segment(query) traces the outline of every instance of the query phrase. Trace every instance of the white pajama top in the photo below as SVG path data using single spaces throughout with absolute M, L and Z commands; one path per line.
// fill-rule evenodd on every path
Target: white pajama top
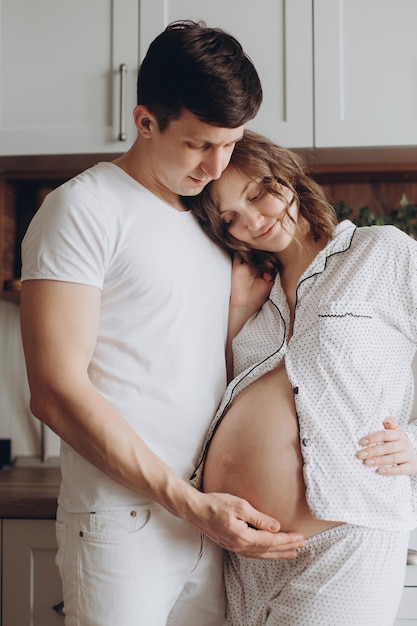
M 259 312 L 249 320 L 233 342 L 235 377 L 228 387 L 222 402 L 208 432 L 193 481 L 198 485 L 201 479 L 204 451 L 232 400 L 246 387 L 285 359 L 285 367 L 293 388 L 298 420 L 307 499 L 313 515 L 320 519 L 337 520 L 364 526 L 396 531 L 408 531 L 417 525 L 417 476 L 381 476 L 354 456 L 359 449 L 358 440 L 364 435 L 383 429 L 383 418 L 395 416 L 417 449 L 417 421 L 411 420 L 414 393 L 412 363 L 417 347 L 417 241 L 392 226 L 357 227 L 347 220 L 337 226 L 335 236 L 317 256 L 301 277 L 297 289 L 293 334 L 289 341 L 290 312 L 278 275 L 267 301 Z

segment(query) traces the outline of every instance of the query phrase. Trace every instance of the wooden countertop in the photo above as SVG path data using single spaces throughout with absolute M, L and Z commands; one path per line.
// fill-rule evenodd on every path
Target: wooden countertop
M 34 467 L 6 467 L 0 470 L 0 518 L 32 518 L 51 519 L 55 518 L 60 481 L 61 476 L 59 467 L 38 466 Z

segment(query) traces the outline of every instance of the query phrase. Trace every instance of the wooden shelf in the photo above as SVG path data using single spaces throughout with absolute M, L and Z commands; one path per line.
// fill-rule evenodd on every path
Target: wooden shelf
M 0 472 L 0 518 L 31 518 L 54 519 L 56 512 L 58 495 L 61 477 L 60 467 L 30 467 L 19 467 L 3 468 Z

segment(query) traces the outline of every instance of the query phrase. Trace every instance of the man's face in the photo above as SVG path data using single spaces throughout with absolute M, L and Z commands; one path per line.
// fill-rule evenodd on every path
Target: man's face
M 170 122 L 166 129 L 161 132 L 155 120 L 151 118 L 147 138 L 148 174 L 149 178 L 147 182 L 148 188 L 160 197 L 172 203 L 172 197 L 197 195 L 211 180 L 219 178 L 221 174 L 228 164 L 236 142 L 242 138 L 244 126 L 232 129 L 219 127 L 204 122 L 185 109 L 179 119 Z

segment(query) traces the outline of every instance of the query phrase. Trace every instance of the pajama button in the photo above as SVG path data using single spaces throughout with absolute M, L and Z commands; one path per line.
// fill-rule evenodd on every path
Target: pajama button
M 308 438 L 303 438 L 302 441 L 302 445 L 306 447 L 310 445 L 310 439 Z
M 136 517 L 137 514 L 135 510 L 132 510 L 130 513 L 130 514 L 132 517 Z

